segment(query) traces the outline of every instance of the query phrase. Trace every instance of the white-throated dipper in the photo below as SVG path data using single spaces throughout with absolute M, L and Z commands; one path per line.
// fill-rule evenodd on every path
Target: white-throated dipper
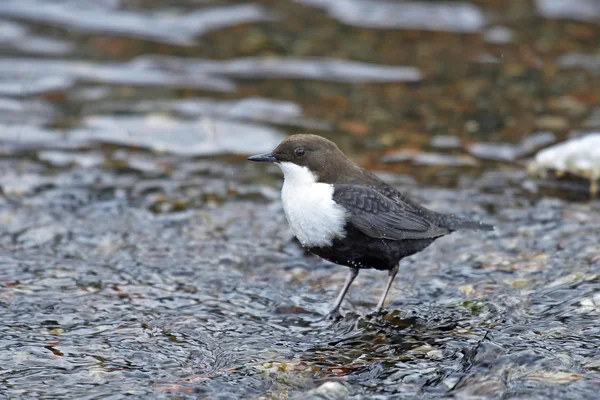
M 423 250 L 436 239 L 457 230 L 493 230 L 492 226 L 457 216 L 438 213 L 419 205 L 368 171 L 360 167 L 345 156 L 334 143 L 320 136 L 305 134 L 298 134 L 287 137 L 272 152 L 248 157 L 252 161 L 272 162 L 280 167 L 285 177 L 281 193 L 284 211 L 292 231 L 301 244 L 310 251 L 324 259 L 350 268 L 350 273 L 329 314 L 333 318 L 338 317 L 340 306 L 349 288 L 361 269 L 369 268 L 389 271 L 387 284 L 376 308 L 377 313 L 382 310 L 386 296 L 398 271 L 400 260 Z

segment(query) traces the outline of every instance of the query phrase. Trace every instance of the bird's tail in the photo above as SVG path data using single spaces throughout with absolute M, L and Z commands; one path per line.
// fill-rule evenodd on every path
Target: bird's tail
M 460 217 L 449 214 L 440 214 L 437 222 L 438 226 L 454 231 L 463 230 L 486 231 L 494 231 L 494 226 L 469 219 L 470 218 Z

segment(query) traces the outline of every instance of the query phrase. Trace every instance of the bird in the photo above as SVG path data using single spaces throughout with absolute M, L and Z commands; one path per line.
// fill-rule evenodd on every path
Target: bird
M 344 284 L 327 316 L 332 319 L 341 318 L 340 308 L 346 294 L 361 269 L 371 269 L 388 271 L 388 279 L 375 310 L 376 315 L 382 312 L 387 295 L 398 272 L 401 259 L 422 251 L 437 239 L 453 232 L 462 230 L 491 231 L 493 226 L 455 215 L 438 213 L 417 203 L 369 171 L 361 167 L 347 157 L 335 143 L 321 136 L 310 134 L 296 134 L 286 137 L 273 151 L 248 157 L 250 161 L 275 163 L 281 170 L 285 179 L 280 194 L 284 213 L 293 234 L 304 248 L 323 259 L 350 269 Z

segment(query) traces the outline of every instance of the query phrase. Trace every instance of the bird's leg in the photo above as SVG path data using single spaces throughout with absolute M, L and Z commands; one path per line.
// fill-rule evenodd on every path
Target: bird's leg
M 349 288 L 354 280 L 357 276 L 359 272 L 359 268 L 351 268 L 348 276 L 347 277 L 343 287 L 338 296 L 331 311 L 328 314 L 328 318 L 332 319 L 336 319 L 341 316 L 339 312 L 340 307 L 343 300 Z
M 382 296 L 376 308 L 375 312 L 378 314 L 382 311 L 386 297 L 388 293 L 399 268 L 399 264 L 397 264 L 393 269 L 389 270 L 388 276 L 388 280 L 384 291 Z

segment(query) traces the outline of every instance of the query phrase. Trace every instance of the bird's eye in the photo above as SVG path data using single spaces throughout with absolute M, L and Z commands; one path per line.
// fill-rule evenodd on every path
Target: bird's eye
M 296 156 L 301 157 L 305 155 L 305 149 L 301 148 L 298 148 L 294 150 Z

